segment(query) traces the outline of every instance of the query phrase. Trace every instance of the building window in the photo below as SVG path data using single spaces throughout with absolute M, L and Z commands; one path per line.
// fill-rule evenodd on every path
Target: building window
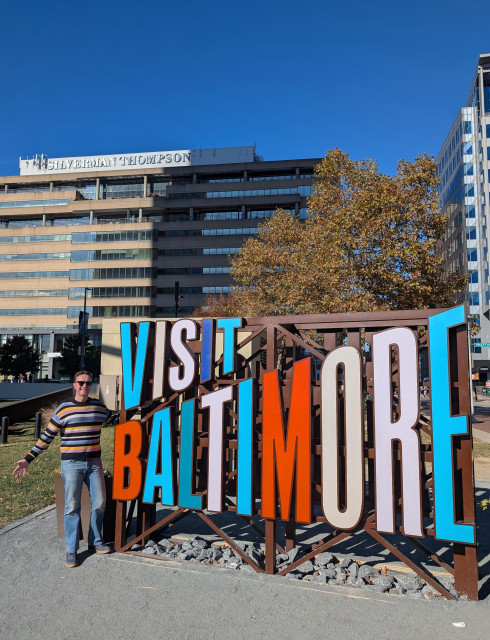
M 474 174 L 473 163 L 464 163 L 464 175 L 468 175 L 469 176 Z
M 38 227 L 43 225 L 43 221 L 41 217 L 40 219 L 32 219 L 10 220 L 4 220 L 0 221 L 0 228 L 21 228 Z
M 44 253 L 22 254 L 10 254 L 0 255 L 0 260 L 5 261 L 14 260 L 18 260 L 22 261 L 27 260 L 35 260 L 40 261 L 40 260 L 63 259 L 69 259 L 71 254 L 68 252 L 64 252 L 60 253 Z
M 475 218 L 475 206 L 473 205 L 465 205 L 465 217 L 468 218 Z
M 211 247 L 207 248 L 187 248 L 163 249 L 158 251 L 158 256 L 164 257 L 166 256 L 211 255 L 228 255 L 237 253 L 240 249 L 240 247 Z
M 231 286 L 204 286 L 201 291 L 205 294 L 222 294 L 227 293 L 231 290 Z
M 464 121 L 463 124 L 463 133 L 466 134 L 471 134 L 472 132 L 472 125 L 471 121 Z
M 279 180 L 283 180 L 296 179 L 296 174 L 295 172 L 291 174 L 279 175 L 269 175 L 265 174 L 249 175 L 248 178 L 249 181 L 262 181 Z
M 37 192 L 43 192 L 50 191 L 49 183 L 46 187 L 46 184 L 27 184 L 23 185 L 18 185 L 8 188 L 7 191 L 9 193 L 16 193 Z
M 49 219 L 45 222 L 47 226 L 64 226 L 83 225 L 87 225 L 91 222 L 88 216 L 83 217 L 61 218 Z
M 69 242 L 71 239 L 71 234 L 61 234 L 57 235 L 47 235 L 25 236 L 8 236 L 0 237 L 0 243 L 9 243 L 11 242 L 16 243 L 42 242 L 51 241 L 57 242 L 61 242 L 65 241 Z
M 70 204 L 71 200 L 66 200 L 42 200 L 20 201 L 14 201 L 0 202 L 0 208 L 17 208 L 21 207 L 48 206 L 58 206 Z
M 178 267 L 176 268 L 170 268 L 158 269 L 158 274 L 161 275 L 200 275 L 203 273 L 203 269 L 200 267 Z
M 129 260 L 144 259 L 149 260 L 155 257 L 153 249 L 150 248 L 146 249 L 131 249 L 97 250 L 75 251 L 71 252 L 71 262 L 98 261 Z
M 24 279 L 35 278 L 48 278 L 69 277 L 69 271 L 43 271 L 41 272 L 6 272 L 4 273 L 0 272 L 0 279 L 7 279 L 20 278 Z
M 91 316 L 96 318 L 107 317 L 105 318 L 116 317 L 152 317 L 154 314 L 154 308 L 150 306 L 130 305 L 126 306 L 101 306 L 93 307 Z M 78 317 L 78 310 L 74 316 Z
M 60 289 L 52 290 L 45 290 L 31 289 L 29 290 L 20 290 L 0 291 L 0 297 L 50 297 L 55 296 L 59 297 L 66 296 L 67 292 L 68 291 Z
M 71 237 L 72 244 L 97 242 L 128 242 L 151 241 L 156 238 L 156 232 L 150 229 L 148 230 L 108 232 L 87 232 L 73 233 Z
M 131 198 L 143 196 L 143 179 L 140 180 L 120 180 L 112 182 L 106 182 L 100 185 L 100 191 L 99 198 L 104 199 Z
M 167 187 L 170 180 L 170 177 L 157 177 L 159 178 L 150 179 L 147 186 L 147 195 L 151 196 L 154 195 L 164 197 L 166 196 Z
M 202 269 L 202 273 L 205 274 L 228 274 L 229 272 L 229 267 L 203 267 Z
M 136 286 L 132 287 L 98 287 L 94 288 L 89 292 L 90 298 L 120 298 L 124 297 L 139 298 L 152 297 L 154 291 L 154 287 L 144 286 Z M 85 295 L 85 288 L 83 287 L 69 289 L 68 299 L 83 299 Z
M 237 198 L 262 196 L 279 195 L 299 195 L 303 197 L 309 197 L 314 189 L 311 185 L 300 185 L 296 187 L 286 188 L 258 189 L 208 192 L 188 192 L 172 193 L 167 197 L 170 199 L 211 198 Z
M 275 212 L 276 211 L 272 209 L 270 210 L 260 210 L 248 211 L 247 214 L 247 218 L 254 219 L 266 219 L 272 217 L 272 216 Z
M 37 308 L 33 309 L 0 309 L 0 315 L 9 316 L 20 316 L 24 315 L 28 316 L 45 315 L 62 315 L 66 316 L 67 312 L 67 308 Z
M 128 267 L 121 267 L 119 268 L 104 268 L 74 269 L 70 270 L 69 275 L 71 281 L 82 280 L 96 280 L 119 279 L 151 278 L 155 275 L 153 267 L 136 267 L 132 268 Z
M 194 218 L 200 220 L 210 221 L 221 220 L 237 220 L 242 219 L 242 215 L 241 211 L 218 211 L 216 212 L 202 212 L 194 213 Z

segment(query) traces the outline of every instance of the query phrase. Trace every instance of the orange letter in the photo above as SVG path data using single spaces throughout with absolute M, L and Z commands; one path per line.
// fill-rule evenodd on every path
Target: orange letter
M 295 363 L 293 373 L 293 381 L 286 439 L 285 443 L 282 401 L 279 386 L 278 371 L 273 371 L 265 374 L 263 380 L 263 440 L 262 463 L 262 518 L 276 518 L 276 496 L 275 471 L 277 471 L 281 512 L 281 519 L 289 521 L 290 515 L 294 473 L 295 477 L 296 521 L 310 523 L 311 517 L 311 357 Z
M 142 432 L 140 422 L 133 420 L 116 425 L 115 434 L 114 461 L 113 486 L 113 499 L 118 500 L 133 500 L 138 496 L 141 490 L 142 480 L 142 463 L 138 456 L 140 455 L 142 446 Z M 129 481 L 126 486 L 125 478 L 129 474 Z M 129 447 L 125 446 L 129 440 Z M 127 469 L 128 474 L 124 473 Z

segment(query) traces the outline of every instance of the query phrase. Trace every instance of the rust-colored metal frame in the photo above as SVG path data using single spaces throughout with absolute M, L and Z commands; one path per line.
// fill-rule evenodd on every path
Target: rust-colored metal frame
M 224 385 L 237 383 L 252 376 L 259 381 L 258 411 L 255 426 L 255 447 L 257 462 L 261 456 L 261 381 L 265 372 L 277 369 L 282 373 L 284 405 L 287 411 L 290 399 L 293 363 L 308 354 L 321 363 L 332 349 L 341 344 L 353 345 L 363 354 L 363 389 L 365 397 L 365 428 L 364 457 L 366 469 L 366 491 L 363 516 L 355 531 L 329 531 L 323 540 L 304 550 L 299 558 L 277 573 L 284 575 L 362 529 L 446 598 L 455 598 L 428 569 L 416 563 L 388 539 L 390 535 L 377 533 L 375 526 L 374 483 L 373 367 L 366 345 L 372 344 L 373 333 L 395 327 L 409 327 L 418 337 L 419 349 L 426 349 L 429 317 L 444 310 L 428 310 L 253 318 L 244 319 L 237 350 L 247 347 L 251 355 L 242 358 L 234 374 L 202 384 L 182 394 L 180 400 L 200 396 Z M 265 539 L 265 569 L 254 561 L 220 528 L 206 512 L 178 508 L 157 522 L 155 504 L 144 504 L 141 497 L 131 502 L 118 501 L 116 506 L 115 549 L 129 554 L 134 543 L 143 543 L 155 532 L 170 527 L 190 513 L 195 513 L 257 572 L 276 573 L 276 552 L 287 553 L 295 546 L 296 523 L 292 520 L 287 522 L 284 544 L 278 544 L 275 520 L 265 519 L 261 528 L 252 518 L 238 516 Z M 465 324 L 450 330 L 449 342 L 451 398 L 453 410 L 467 418 L 468 435 L 453 437 L 454 456 L 453 469 L 457 494 L 455 509 L 456 521 L 475 524 L 474 484 L 472 450 L 469 366 L 467 328 Z M 454 577 L 455 590 L 473 600 L 478 600 L 478 573 L 476 545 L 452 543 L 453 563 L 444 562 L 417 538 L 404 537 Z M 432 474 L 431 418 L 429 410 L 426 415 L 421 415 L 418 427 L 424 442 L 421 446 L 421 460 L 423 472 L 423 500 L 424 536 L 434 537 L 434 518 L 432 502 L 433 479 Z M 224 493 L 226 510 L 236 511 L 233 498 L 236 494 L 237 413 L 230 411 L 229 423 L 225 431 Z M 194 492 L 206 495 L 208 432 L 200 414 L 197 429 Z M 156 411 L 172 405 L 179 414 L 179 395 L 174 394 L 164 400 L 146 404 L 139 408 L 121 412 L 121 423 L 137 414 L 148 437 L 152 417 Z M 314 381 L 312 390 L 313 404 L 313 437 L 311 453 L 320 455 L 320 391 L 318 381 Z M 398 514 L 401 506 L 400 471 L 401 451 L 395 447 L 395 507 Z M 314 465 L 312 493 L 314 504 L 321 504 L 320 465 Z M 254 490 L 255 513 L 260 516 L 260 480 L 256 463 Z M 395 351 L 392 366 L 392 379 L 395 387 L 398 379 L 397 355 Z M 339 431 L 339 457 L 343 457 L 343 432 Z M 130 536 L 129 531 L 136 509 L 136 533 Z M 195 340 L 191 346 L 199 355 L 201 344 Z M 313 521 L 326 524 L 325 517 L 316 515 Z

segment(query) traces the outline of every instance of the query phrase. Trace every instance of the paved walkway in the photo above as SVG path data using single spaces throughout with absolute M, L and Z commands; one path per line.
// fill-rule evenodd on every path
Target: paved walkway
M 489 583 L 490 555 L 479 554 L 482 577 L 482 601 L 475 602 L 415 599 L 406 596 L 366 593 L 361 590 L 300 582 L 276 576 L 257 575 L 190 563 L 166 562 L 114 553 L 107 556 L 90 555 L 82 548 L 80 567 L 68 570 L 64 565 L 64 543 L 56 537 L 56 513 L 53 507 L 0 530 L 0 591 L 1 595 L 0 620 L 1 637 L 10 640 L 37 640 L 45 638 L 67 640 L 86 640 L 95 636 L 104 640 L 210 639 L 215 640 L 244 639 L 291 640 L 303 637 L 314 639 L 361 639 L 380 638 L 448 640 L 454 638 L 487 640 L 490 611 Z M 487 513 L 480 525 L 488 531 L 490 520 Z
M 79 568 L 67 569 L 64 565 L 64 541 L 57 538 L 56 510 L 51 507 L 0 530 L 0 636 L 9 640 L 36 640 L 44 638 L 67 640 L 85 640 L 95 636 L 107 640 L 207 639 L 218 640 L 240 639 L 295 640 L 300 637 L 315 639 L 359 639 L 381 638 L 445 640 L 455 638 L 487 640 L 490 615 L 490 510 L 477 509 L 480 602 L 415 599 L 405 596 L 369 593 L 344 587 L 301 582 L 275 576 L 258 575 L 189 563 L 166 562 L 114 553 L 107 556 L 90 555 L 82 545 Z M 475 406 L 474 436 L 480 439 L 490 438 L 490 397 L 479 398 Z M 348 554 L 349 546 L 359 555 L 364 552 L 366 561 L 388 561 L 374 546 L 367 548 L 356 539 L 342 548 Z M 477 474 L 476 501 L 490 497 L 490 482 L 482 480 Z M 186 536 L 188 527 L 183 519 L 179 535 Z
M 486 442 L 490 442 L 490 395 L 484 396 L 479 392 L 478 398 L 474 403 L 473 433 L 475 437 Z

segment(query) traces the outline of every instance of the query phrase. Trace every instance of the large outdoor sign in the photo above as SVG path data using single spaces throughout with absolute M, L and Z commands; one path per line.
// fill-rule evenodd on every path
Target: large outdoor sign
M 121 324 L 123 398 L 126 421 L 116 428 L 113 497 L 121 501 L 139 500 L 141 505 L 161 504 L 185 510 L 220 512 L 231 507 L 241 516 L 309 523 L 321 520 L 337 531 L 352 531 L 368 521 L 372 535 L 400 532 L 413 539 L 430 535 L 437 539 L 470 546 L 476 544 L 475 523 L 461 514 L 462 474 L 455 471 L 458 438 L 469 439 L 471 427 L 465 402 L 469 392 L 464 306 L 448 310 L 427 313 L 426 323 L 412 318 L 380 321 L 380 314 L 351 314 L 341 317 L 335 330 L 331 316 L 320 316 L 245 320 L 240 318 L 143 322 Z M 427 353 L 431 385 L 430 421 L 421 422 L 420 382 L 422 349 Z M 355 340 L 351 329 L 354 316 L 359 316 Z M 430 438 L 430 445 L 422 443 L 423 430 Z M 139 409 L 140 419 L 127 419 Z M 430 511 L 432 524 L 423 524 Z M 473 483 L 467 469 L 461 473 Z M 315 504 L 321 507 L 321 515 L 315 514 Z
M 127 154 L 112 154 L 92 156 L 56 158 L 49 158 L 43 154 L 37 155 L 32 158 L 20 159 L 20 175 L 34 175 L 56 173 L 68 173 L 123 170 L 132 169 L 148 169 L 183 166 L 237 162 L 252 162 L 254 158 L 254 147 L 238 147 L 236 148 L 202 149 L 196 150 L 180 150 L 149 152 L 142 152 Z

